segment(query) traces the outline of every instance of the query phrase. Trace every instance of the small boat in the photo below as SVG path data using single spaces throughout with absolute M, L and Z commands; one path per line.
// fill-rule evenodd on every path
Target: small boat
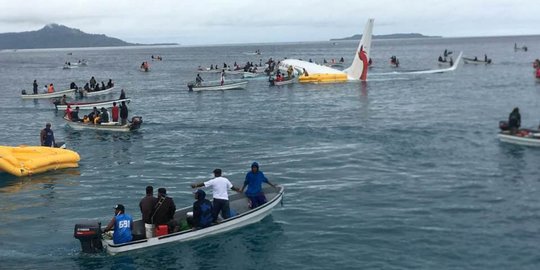
M 76 65 L 65 65 L 64 64 L 63 69 L 71 69 L 78 68 L 78 66 Z
M 83 95 L 87 97 L 89 97 L 101 95 L 105 95 L 110 93 L 115 89 L 114 85 L 113 87 L 105 89 L 106 90 L 92 91 L 88 92 L 83 90 Z
M 248 81 L 244 80 L 242 81 L 233 81 L 227 82 L 222 85 L 218 82 L 216 85 L 216 83 L 196 85 L 193 83 L 189 83 L 188 86 L 189 91 L 208 91 L 223 90 L 244 89 L 245 89 L 248 83 Z
M 0 170 L 16 176 L 27 176 L 52 170 L 67 168 L 74 168 L 78 167 L 78 161 L 80 160 L 80 156 L 75 151 L 55 147 L 35 146 L 20 146 L 16 147 L 4 146 L 0 146 Z
M 514 45 L 514 51 L 522 51 L 526 52 L 528 51 L 528 47 L 524 45 L 525 46 L 519 47 L 518 46 L 516 42 Z
M 181 231 L 145 239 L 145 225 L 142 220 L 135 220 L 132 227 L 133 241 L 121 244 L 114 244 L 110 237 L 104 236 L 101 229 L 101 223 L 95 222 L 91 222 L 84 224 L 76 224 L 74 230 L 74 237 L 78 239 L 81 243 L 83 253 L 93 253 L 102 252 L 104 248 L 110 255 L 171 243 L 179 243 L 202 238 L 236 229 L 258 222 L 270 214 L 274 207 L 282 201 L 284 189 L 281 185 L 276 189 L 269 187 L 264 188 L 263 190 L 268 201 L 264 204 L 254 209 L 249 209 L 248 204 L 248 200 L 244 194 L 234 194 L 229 197 L 230 208 L 237 213 L 233 216 L 209 227 L 197 229 L 189 228 Z M 192 205 L 175 211 L 174 219 L 180 224 L 187 220 L 188 213 L 193 211 Z
M 123 100 L 127 103 L 129 103 L 131 99 L 127 98 L 125 99 L 109 100 L 105 101 L 83 102 L 74 102 L 68 103 L 64 105 L 60 104 L 55 104 L 56 109 L 61 110 L 67 109 L 68 104 L 69 106 L 70 104 L 71 108 L 79 107 L 80 110 L 86 109 L 92 109 L 95 107 L 99 108 L 103 107 L 108 108 L 112 107 L 114 102 L 118 104 L 121 104 Z
M 132 121 L 122 126 L 119 122 L 111 122 L 98 124 L 88 123 L 79 122 L 79 121 L 75 122 L 65 118 L 64 119 L 69 126 L 75 130 L 84 130 L 89 129 L 107 131 L 124 132 L 128 132 L 133 131 L 139 129 L 142 123 L 142 117 L 138 116 L 134 116 L 136 117 L 132 117 Z
M 272 78 L 269 80 L 270 84 L 270 86 L 280 86 L 285 85 L 292 84 L 296 81 L 294 77 L 288 80 L 277 81 L 273 78 Z
M 498 133 L 499 140 L 503 142 L 515 144 L 529 146 L 536 146 L 540 147 L 540 131 L 536 130 L 537 131 L 523 129 L 515 132 L 514 134 L 509 131 L 502 131 Z
M 464 63 L 467 64 L 491 64 L 492 62 L 492 60 L 491 59 L 487 59 L 487 61 L 483 60 L 480 60 L 476 58 L 471 58 L 463 57 Z
M 23 99 L 39 99 L 54 98 L 61 97 L 64 95 L 69 96 L 73 96 L 77 90 L 78 89 L 66 89 L 68 90 L 63 90 L 50 93 L 49 93 L 27 94 L 25 90 L 24 89 L 20 97 Z
M 245 78 L 252 78 L 257 77 L 263 74 L 261 73 L 247 72 L 243 72 L 242 77 Z

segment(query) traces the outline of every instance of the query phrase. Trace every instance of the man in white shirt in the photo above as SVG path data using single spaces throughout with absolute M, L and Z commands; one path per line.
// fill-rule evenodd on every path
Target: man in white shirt
M 228 190 L 230 189 L 235 191 L 241 193 L 240 189 L 232 185 L 232 183 L 226 178 L 221 176 L 222 173 L 221 169 L 215 169 L 213 172 L 215 177 L 205 182 L 200 183 L 191 185 L 192 188 L 205 187 L 212 187 L 213 201 L 213 223 L 217 222 L 217 218 L 220 212 L 224 220 L 230 217 L 230 211 L 228 194 Z

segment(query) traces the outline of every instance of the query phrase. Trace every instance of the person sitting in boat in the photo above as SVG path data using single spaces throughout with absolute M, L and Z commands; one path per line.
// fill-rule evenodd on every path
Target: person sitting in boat
M 101 91 L 99 83 L 97 83 L 93 89 L 94 92 L 99 91 Z
M 78 89 L 78 88 L 75 82 L 71 82 L 69 90 L 70 89 Z
M 55 146 L 55 142 L 54 133 L 51 128 L 51 124 L 50 123 L 46 123 L 46 127 L 45 128 L 41 130 L 40 135 L 41 146 L 53 147 Z
M 84 85 L 83 90 L 87 92 L 91 92 L 91 89 L 88 82 Z
M 439 56 L 438 61 L 440 62 L 446 62 L 444 61 L 443 60 L 442 56 Z
M 90 82 L 90 88 L 94 88 L 97 82 L 94 77 L 95 76 L 92 76 L 89 82 Z
M 306 69 L 304 67 L 303 69 L 303 75 L 307 77 L 308 75 L 309 77 L 309 75 Z
M 287 76 L 289 80 L 292 78 L 293 74 L 294 71 L 292 66 L 288 66 L 287 71 Z
M 70 105 L 67 105 L 67 107 L 64 113 L 64 118 L 68 118 L 66 119 L 71 120 L 71 116 L 72 116 L 71 114 L 72 110 Z
M 324 57 L 323 62 L 323 64 L 327 64 L 327 61 Z
M 95 118 L 99 116 L 99 112 L 97 108 L 98 107 L 93 107 L 93 108 L 92 112 L 88 115 L 90 123 L 94 123 Z
M 112 79 L 109 79 L 108 84 L 107 82 L 107 87 L 106 88 L 108 89 L 114 87 L 114 82 L 113 84 Z
M 344 63 L 344 59 L 342 56 L 339 61 L 340 63 Z
M 103 90 L 107 89 L 106 86 L 102 80 L 101 85 L 101 90 Z
M 206 198 L 206 194 L 203 190 L 199 189 L 194 193 L 195 202 L 193 204 L 193 220 L 188 221 L 192 227 L 196 229 L 205 228 L 211 226 L 213 221 L 213 208 L 212 203 Z
M 132 233 L 132 229 L 133 221 L 131 216 L 125 213 L 125 207 L 121 204 L 117 204 L 114 208 L 115 211 L 114 216 L 108 224 L 104 231 L 107 232 L 114 228 L 113 237 L 113 244 L 119 244 L 126 243 L 132 241 L 133 238 Z
M 478 59 L 475 55 L 474 60 L 474 61 L 478 61 Z
M 202 84 L 203 80 L 204 81 L 200 75 L 201 74 L 197 74 L 195 81 L 197 83 L 194 85 L 199 86 Z
M 174 219 L 174 215 L 176 210 L 176 207 L 173 199 L 167 196 L 166 189 L 164 188 L 158 188 L 158 200 L 154 208 L 154 212 L 151 218 L 152 222 L 156 227 L 156 228 L 160 225 L 168 225 L 168 233 L 173 232 L 175 227 L 176 227 L 176 223 Z
M 259 165 L 257 162 L 253 162 L 251 166 L 251 170 L 247 173 L 245 179 L 241 192 L 243 192 L 246 187 L 248 187 L 245 194 L 248 198 L 250 202 L 250 208 L 253 209 L 257 207 L 266 203 L 266 198 L 262 190 L 262 184 L 263 182 L 275 188 L 277 187 L 268 180 L 265 176 L 263 172 L 259 170 Z
M 44 85 L 42 92 L 44 93 L 48 93 L 48 85 Z
M 49 93 L 53 93 L 55 91 L 53 83 L 50 83 L 47 91 Z
M 453 59 L 451 56 L 449 62 L 450 66 L 453 66 Z
M 109 114 L 106 108 L 102 107 L 101 110 L 100 118 L 99 122 L 100 124 L 103 123 L 108 123 L 109 121 Z
M 79 111 L 79 107 L 77 105 L 76 108 L 70 113 L 71 117 L 70 116 L 71 121 L 75 122 L 79 122 L 80 120 L 80 119 L 78 115 Z
M 90 119 L 89 119 L 88 115 L 84 115 L 82 121 L 85 125 L 86 124 L 90 123 Z

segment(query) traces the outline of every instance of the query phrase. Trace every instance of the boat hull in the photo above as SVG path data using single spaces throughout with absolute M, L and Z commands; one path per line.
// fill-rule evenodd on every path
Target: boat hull
M 71 108 L 80 107 L 78 108 L 82 110 L 85 109 L 93 109 L 94 107 L 101 108 L 101 107 L 110 108 L 112 107 L 114 102 L 118 103 L 116 104 L 121 104 L 122 100 L 128 103 L 132 100 L 130 99 L 120 99 L 116 100 L 111 100 L 98 102 L 78 103 L 69 103 L 65 105 L 61 105 L 59 104 L 55 107 L 59 110 L 64 110 L 68 108 L 66 107 L 70 104 Z
M 236 90 L 245 89 L 247 86 L 248 82 L 246 81 L 240 81 L 242 82 L 229 83 L 222 85 L 215 85 L 191 86 L 191 88 L 188 84 L 188 88 L 193 91 L 208 91 L 229 90 Z
M 112 122 L 100 124 L 87 124 L 80 122 L 74 122 L 65 118 L 64 119 L 71 128 L 75 130 L 96 130 L 116 132 L 129 132 L 134 131 L 139 129 L 142 123 L 142 117 L 132 117 L 132 122 L 125 125 L 121 125 L 117 122 Z M 141 121 L 136 123 L 134 124 L 135 121 Z M 140 120 L 135 120 L 137 118 Z
M 109 94 L 116 89 L 114 86 L 113 87 L 103 90 L 95 91 L 87 92 L 89 91 L 84 91 L 83 94 L 84 96 L 89 97 L 103 95 Z
M 260 221 L 271 213 L 274 207 L 278 205 L 282 200 L 284 192 L 284 188 L 279 186 L 277 190 L 268 187 L 264 189 L 265 194 L 268 198 L 268 202 L 258 208 L 245 211 L 237 211 L 239 214 L 210 227 L 195 230 L 191 229 L 156 237 L 115 245 L 111 239 L 102 239 L 102 245 L 109 254 L 115 254 L 169 243 L 189 241 L 237 229 Z M 242 194 L 236 194 L 229 197 L 231 209 L 237 209 L 241 207 L 247 208 L 247 198 Z M 175 215 L 175 220 L 185 219 L 188 211 L 192 211 L 192 207 L 187 207 L 177 211 Z M 133 231 L 144 231 L 144 225 L 140 219 L 134 222 Z
M 498 134 L 498 137 L 501 142 L 503 142 L 520 145 L 540 147 L 540 137 L 534 136 L 529 136 L 531 137 L 524 136 L 512 135 L 508 133 L 504 133 L 502 132 Z
M 29 94 L 25 94 L 21 95 L 22 100 L 23 99 L 41 99 L 56 98 L 61 97 L 64 95 L 69 96 L 73 96 L 75 93 L 77 89 L 67 89 L 69 90 L 64 90 L 51 93 L 47 93 Z

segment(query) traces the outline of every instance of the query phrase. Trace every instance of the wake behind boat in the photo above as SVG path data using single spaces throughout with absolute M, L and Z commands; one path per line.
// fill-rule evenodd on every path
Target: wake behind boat
M 128 251 L 136 250 L 164 244 L 177 242 L 178 243 L 193 240 L 225 232 L 236 229 L 258 222 L 270 214 L 274 207 L 282 201 L 284 189 L 281 185 L 276 188 L 267 187 L 263 189 L 268 201 L 264 204 L 254 209 L 249 209 L 248 204 L 248 199 L 242 194 L 234 194 L 229 197 L 230 208 L 236 212 L 237 214 L 214 225 L 205 228 L 195 229 L 189 228 L 181 231 L 145 239 L 145 223 L 141 220 L 135 220 L 132 227 L 133 241 L 121 244 L 114 244 L 112 240 L 102 234 L 101 223 L 96 222 L 84 224 L 75 224 L 74 237 L 80 240 L 83 253 L 93 253 L 100 252 L 104 249 L 111 255 Z M 188 212 L 193 212 L 193 207 L 189 206 L 176 211 L 174 216 L 174 220 L 181 224 L 187 220 Z
M 198 85 L 194 83 L 188 83 L 188 87 L 189 91 L 206 91 L 227 90 L 234 90 L 245 89 L 249 81 L 243 80 L 240 81 L 232 81 L 226 82 L 222 84 L 219 82 L 212 82 L 200 84 Z
M 64 117 L 64 119 L 69 126 L 75 130 L 84 130 L 89 129 L 107 131 L 124 132 L 128 132 L 138 130 L 142 124 L 142 117 L 138 116 L 133 116 L 132 121 L 122 126 L 119 122 L 112 122 L 97 124 L 89 123 L 85 123 L 78 121 L 72 121 Z
M 67 107 L 69 104 L 72 108 L 79 107 L 79 109 L 92 109 L 95 107 L 101 108 L 102 107 L 108 108 L 112 107 L 114 102 L 118 104 L 121 104 L 124 100 L 127 104 L 128 103 L 132 100 L 128 98 L 124 99 L 120 99 L 103 101 L 87 102 L 73 102 L 65 104 L 55 104 L 56 109 L 60 110 L 64 110 L 68 108 Z

